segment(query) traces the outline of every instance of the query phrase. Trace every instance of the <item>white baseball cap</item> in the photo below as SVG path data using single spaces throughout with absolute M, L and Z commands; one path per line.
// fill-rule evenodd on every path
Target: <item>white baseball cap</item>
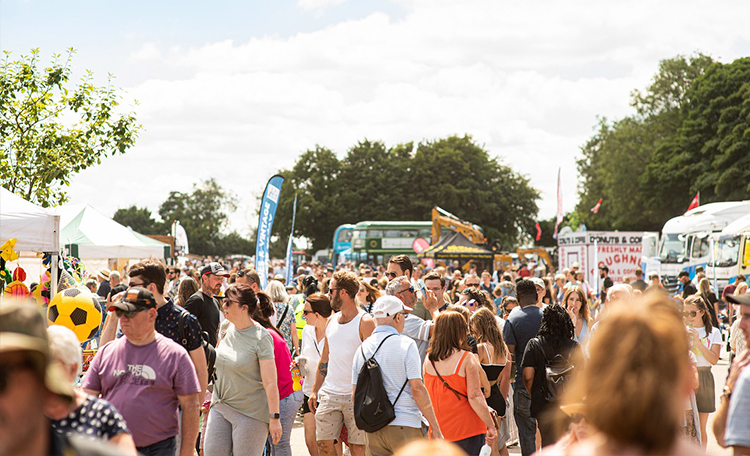
M 536 286 L 542 288 L 546 288 L 544 281 L 540 278 L 536 277 L 531 277 L 530 279 L 535 285 Z
M 378 298 L 373 305 L 373 318 L 385 318 L 405 310 L 411 311 L 412 308 L 405 306 L 401 300 L 394 296 L 383 296 Z

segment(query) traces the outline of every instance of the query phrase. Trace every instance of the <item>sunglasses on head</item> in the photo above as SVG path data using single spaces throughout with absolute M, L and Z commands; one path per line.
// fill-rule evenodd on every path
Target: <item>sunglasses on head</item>
M 693 318 L 697 316 L 697 311 L 684 311 L 682 313 L 684 317 L 688 317 Z
M 128 319 L 130 319 L 134 318 L 136 314 L 144 311 L 148 309 L 145 308 L 141 308 L 131 311 L 127 311 L 119 309 L 116 309 L 115 312 L 117 317 L 120 318 L 125 315 Z
M 477 303 L 478 302 L 474 299 L 472 299 L 464 303 L 464 306 L 468 307 L 470 306 L 472 307 L 476 305 Z

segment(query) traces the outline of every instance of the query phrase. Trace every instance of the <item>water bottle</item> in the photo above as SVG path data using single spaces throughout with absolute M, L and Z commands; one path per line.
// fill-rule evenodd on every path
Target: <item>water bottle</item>
M 291 371 L 293 382 L 293 391 L 300 391 L 301 389 L 301 379 L 302 377 L 298 365 L 295 365 L 295 366 Z
M 481 449 L 479 455 L 480 456 L 490 456 L 492 452 L 492 448 L 489 445 L 485 444 L 484 444 Z

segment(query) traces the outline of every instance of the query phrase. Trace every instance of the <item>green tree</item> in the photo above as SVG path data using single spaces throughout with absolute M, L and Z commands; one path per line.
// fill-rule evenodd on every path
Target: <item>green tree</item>
M 70 48 L 63 63 L 60 55 L 55 55 L 51 66 L 40 68 L 39 49 L 32 49 L 30 56 L 23 56 L 18 60 L 11 60 L 11 53 L 6 51 L 0 69 L 0 184 L 9 190 L 44 206 L 61 204 L 67 201 L 67 195 L 62 187 L 69 185 L 70 178 L 80 171 L 99 163 L 107 156 L 124 153 L 133 146 L 141 126 L 137 124 L 133 113 L 117 114 L 120 96 L 111 85 L 113 77 L 109 76 L 107 87 L 97 87 L 92 83 L 93 75 L 89 70 L 78 85 L 70 85 L 71 68 L 70 63 L 74 50 Z
M 611 123 L 601 118 L 596 132 L 582 147 L 582 157 L 578 162 L 578 170 L 581 177 L 579 188 L 579 202 L 576 211 L 589 229 L 606 230 L 658 230 L 668 218 L 674 215 L 676 200 L 685 200 L 686 183 L 678 178 L 670 180 L 669 185 L 662 181 L 656 186 L 647 184 L 648 169 L 654 164 L 659 165 L 665 157 L 664 151 L 678 134 L 686 115 L 681 108 L 688 99 L 692 85 L 706 73 L 713 62 L 711 58 L 699 53 L 689 57 L 679 56 L 661 61 L 658 71 L 645 91 L 634 90 L 631 105 L 637 110 L 635 114 Z M 599 214 L 592 214 L 590 210 L 600 198 L 604 199 Z M 660 169 L 657 174 L 660 180 L 665 176 Z M 667 175 L 675 174 L 673 169 L 665 170 Z
M 528 178 L 522 176 L 492 157 L 469 136 L 452 136 L 442 139 L 420 143 L 408 172 L 408 181 L 411 188 L 410 209 L 408 213 L 415 215 L 420 219 L 429 220 L 432 207 L 438 205 L 459 217 L 481 226 L 489 240 L 498 241 L 505 250 L 516 245 L 524 233 L 534 233 L 538 207 L 536 203 L 539 197 L 539 192 L 530 185 Z
M 482 226 L 489 237 L 509 246 L 514 245 L 521 235 L 534 227 L 539 193 L 530 186 L 527 178 L 519 175 L 493 158 L 468 136 L 452 137 L 421 143 L 415 149 L 412 142 L 387 148 L 382 142 L 364 140 L 349 149 L 345 158 L 340 161 L 330 150 L 319 147 L 303 154 L 292 169 L 279 172 L 286 177 L 273 229 L 285 247 L 288 238 L 294 194 L 299 194 L 295 236 L 305 236 L 313 243 L 313 250 L 331 247 L 333 232 L 339 225 L 367 220 L 430 220 L 432 206 L 439 205 L 465 219 Z
M 700 190 L 702 203 L 750 198 L 750 104 L 750 58 L 741 58 L 729 64 L 714 63 L 687 91 L 681 110 L 684 120 L 678 134 L 658 149 L 653 161 L 647 168 L 642 180 L 643 186 L 650 196 L 649 202 L 654 205 L 663 204 L 664 211 L 671 217 L 683 212 L 694 194 Z
M 113 220 L 138 232 L 144 234 L 164 234 L 170 229 L 167 227 L 165 228 L 164 224 L 154 219 L 150 210 L 146 208 L 140 208 L 135 205 L 125 208 L 121 208 L 116 211 L 113 217 Z
M 342 164 L 331 150 L 318 146 L 312 150 L 308 150 L 300 156 L 292 169 L 279 171 L 285 178 L 274 222 L 273 233 L 279 236 L 281 245 L 286 247 L 291 226 L 292 211 L 295 193 L 298 195 L 297 216 L 294 236 L 306 236 L 312 241 L 314 251 L 329 246 L 335 227 L 345 222 L 346 216 L 345 208 L 338 202 L 338 197 L 343 193 L 338 179 Z
M 191 253 L 207 255 L 217 255 L 223 252 L 222 242 L 224 237 L 223 232 L 228 222 L 227 212 L 236 210 L 236 205 L 234 197 L 228 193 L 212 178 L 195 185 L 190 193 L 172 191 L 164 202 L 160 205 L 159 213 L 164 223 L 171 225 L 174 220 L 179 220 L 185 230 L 188 237 Z
M 255 236 L 252 237 L 253 241 L 244 237 L 236 231 L 233 231 L 228 234 L 221 237 L 220 241 L 217 244 L 218 249 L 214 253 L 215 255 L 224 256 L 236 254 L 241 254 L 251 256 L 255 255 Z

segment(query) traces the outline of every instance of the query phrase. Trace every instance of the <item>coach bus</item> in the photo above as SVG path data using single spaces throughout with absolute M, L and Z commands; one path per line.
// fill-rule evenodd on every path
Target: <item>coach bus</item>
M 353 231 L 356 225 L 350 224 L 342 224 L 334 232 L 331 257 L 331 261 L 334 267 L 341 261 L 345 261 L 350 259 L 352 242 L 351 242 Z
M 359 262 L 367 262 L 371 261 L 377 264 L 385 264 L 390 256 L 400 254 L 406 254 L 416 259 L 416 254 L 413 248 L 414 240 L 421 238 L 427 241 L 428 246 L 431 235 L 432 221 L 364 221 L 357 223 L 354 227 L 352 237 L 352 260 Z

